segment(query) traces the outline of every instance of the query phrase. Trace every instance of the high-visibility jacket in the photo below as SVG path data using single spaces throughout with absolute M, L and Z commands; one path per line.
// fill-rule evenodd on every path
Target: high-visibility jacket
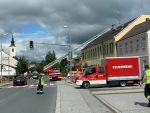
M 145 84 L 150 84 L 150 70 L 149 69 L 145 71 L 146 73 L 146 78 L 147 78 L 145 82 L 147 83 Z
M 42 77 L 39 78 L 39 83 L 40 85 L 44 85 L 44 78 Z

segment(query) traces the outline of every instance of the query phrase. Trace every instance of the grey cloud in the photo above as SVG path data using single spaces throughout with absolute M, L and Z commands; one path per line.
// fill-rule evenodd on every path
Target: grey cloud
M 0 0 L 0 31 L 13 32 L 19 32 L 20 30 L 20 26 L 23 24 L 31 22 L 37 22 L 49 30 L 56 38 L 57 41 L 60 37 L 60 39 L 67 36 L 66 31 L 67 30 L 63 28 L 64 25 L 68 25 L 71 29 L 71 33 L 72 43 L 76 44 L 80 44 L 84 42 L 93 36 L 94 36 L 106 28 L 111 26 L 113 24 L 118 24 L 123 23 L 132 19 L 138 16 L 143 13 L 147 13 L 146 14 L 150 13 L 149 8 L 150 8 L 150 4 L 148 0 Z M 69 41 L 69 39 L 67 38 L 66 42 L 67 44 Z

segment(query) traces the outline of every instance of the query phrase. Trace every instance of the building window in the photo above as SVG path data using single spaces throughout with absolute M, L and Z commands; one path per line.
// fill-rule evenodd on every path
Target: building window
M 88 57 L 88 51 L 86 51 L 85 55 L 85 59 L 89 58 Z
M 14 52 L 14 48 L 12 48 L 12 52 Z
M 91 50 L 93 51 L 92 58 L 94 58 L 94 49 Z
M 119 52 L 121 56 L 123 53 L 122 45 L 120 45 L 119 48 L 120 49 Z
M 133 41 L 130 41 L 130 53 L 134 52 L 133 51 Z
M 112 43 L 112 55 L 114 52 L 114 43 Z
M 99 57 L 99 47 L 97 47 L 97 57 Z
M 125 43 L 125 53 L 128 53 L 128 43 Z
M 109 46 L 109 53 L 112 54 L 113 52 L 113 43 L 110 43 Z
M 142 39 L 142 49 L 145 50 L 146 44 L 146 38 L 144 36 Z
M 106 54 L 105 45 L 103 45 L 103 54 L 105 55 Z
M 102 47 L 100 45 L 100 51 L 99 49 L 100 53 L 100 57 L 102 53 Z
M 90 60 L 92 57 L 92 49 L 89 51 L 91 52 L 90 55 Z
M 113 54 L 113 43 L 109 43 L 109 54 Z
M 85 59 L 84 55 L 84 51 L 82 54 L 83 61 Z
M 95 59 L 95 55 L 96 53 L 95 48 L 93 49 L 94 51 L 94 57 Z
M 91 58 L 90 57 L 90 50 L 88 50 L 87 53 L 87 59 Z
M 139 40 L 137 38 L 136 43 L 136 51 L 140 50 L 139 49 Z
M 109 52 L 109 45 L 107 43 L 107 47 L 106 52 L 108 53 L 106 53 L 108 56 Z
M 95 57 L 97 57 L 97 48 L 95 48 Z
M 109 43 L 109 47 L 110 55 L 112 53 L 111 48 L 111 43 Z

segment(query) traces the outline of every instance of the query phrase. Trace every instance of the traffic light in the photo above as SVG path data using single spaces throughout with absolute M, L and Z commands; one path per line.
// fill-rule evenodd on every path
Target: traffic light
M 30 41 L 29 44 L 30 49 L 33 49 L 34 48 L 33 41 Z

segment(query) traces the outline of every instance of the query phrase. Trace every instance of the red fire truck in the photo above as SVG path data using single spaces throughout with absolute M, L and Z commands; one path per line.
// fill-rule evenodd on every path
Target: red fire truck
M 90 66 L 87 68 L 85 70 L 84 74 L 79 77 L 78 78 L 76 81 L 76 85 L 78 85 L 85 88 L 89 88 L 91 85 L 95 85 L 106 84 L 110 85 L 116 83 L 121 85 L 119 86 L 125 86 L 129 83 L 139 83 L 142 77 L 143 69 L 142 61 L 141 61 L 140 57 L 109 57 L 111 58 L 107 58 L 103 60 L 102 61 L 102 66 Z
M 61 80 L 62 73 L 61 75 L 60 70 L 53 70 L 53 72 L 49 73 L 48 76 L 49 80 Z
M 61 75 L 60 70 L 56 69 L 53 69 L 50 67 L 47 68 L 46 68 L 42 71 L 46 73 L 47 73 L 49 81 L 50 80 L 61 80 L 62 73 Z

